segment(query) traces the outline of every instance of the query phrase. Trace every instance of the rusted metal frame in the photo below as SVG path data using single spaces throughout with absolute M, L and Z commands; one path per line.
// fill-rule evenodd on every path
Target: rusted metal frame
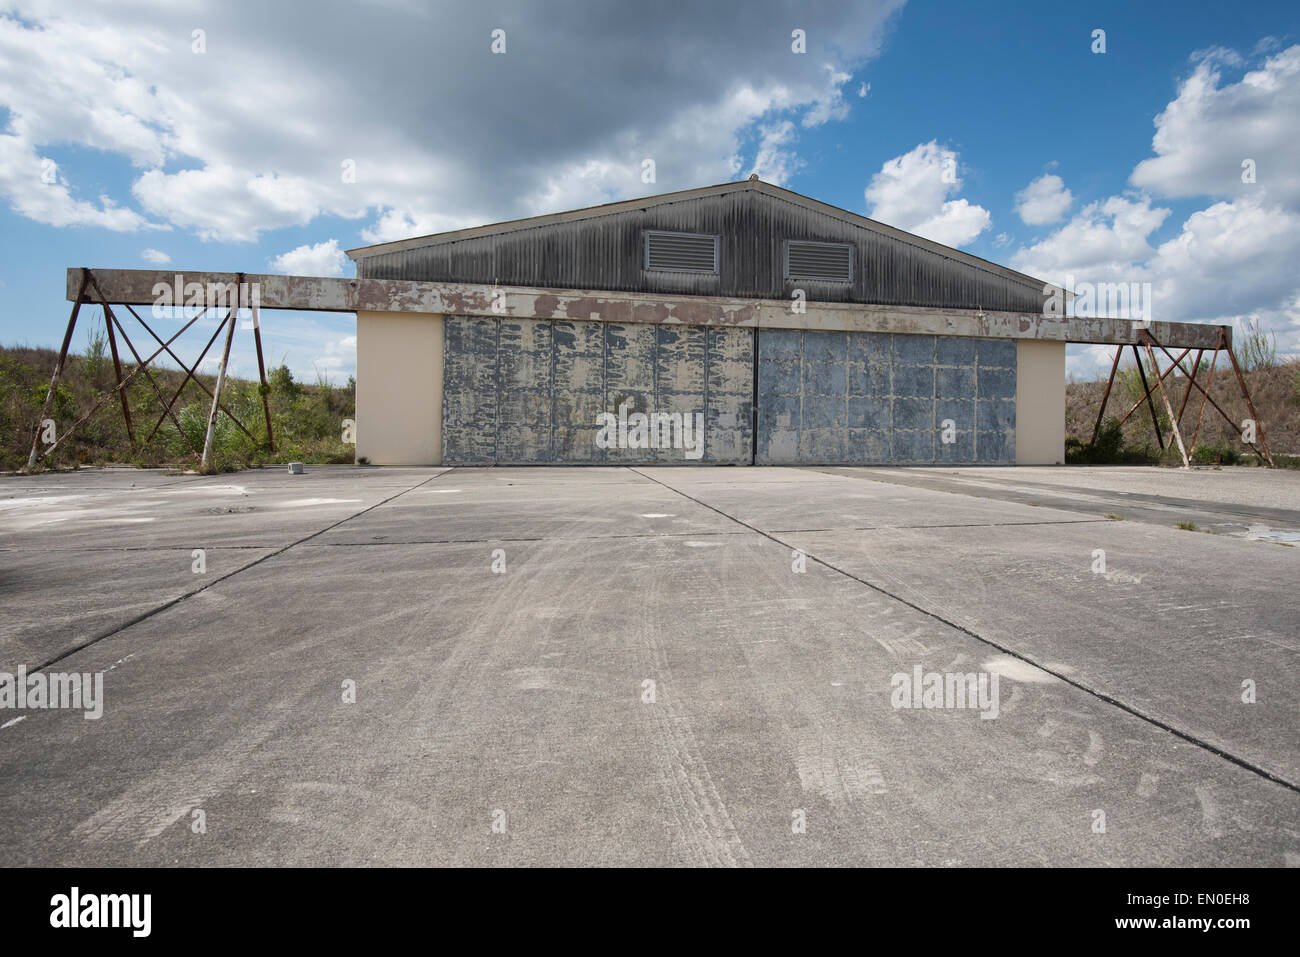
M 1153 386 L 1147 386 L 1147 390 L 1140 399 L 1129 407 L 1128 411 L 1119 416 L 1119 424 L 1123 425 L 1133 413 L 1139 410 L 1151 395 Z M 1126 346 L 1120 346 L 1119 351 L 1125 351 Z
M 1140 399 L 1122 415 L 1118 423 L 1121 425 L 1139 408 L 1150 399 L 1155 387 L 1146 384 L 1146 380 L 1143 374 L 1142 379 L 1146 391 L 1142 399 Z M 1161 380 L 1172 373 L 1172 367 L 1160 374 Z M 1180 358 L 1184 357 L 1192 350 L 1188 348 L 1181 353 Z M 1142 373 L 1142 367 L 1139 362 L 1139 372 Z M 1136 347 L 1134 347 L 1135 357 L 1137 354 Z M 1158 425 L 1157 432 L 1159 432 Z
M 1152 345 L 1155 340 L 1148 331 L 1142 329 L 1141 337 L 1153 368 L 1156 373 L 1156 384 L 1159 390 L 1162 401 L 1170 418 L 1170 426 L 1185 468 L 1190 468 L 1191 462 L 1181 435 L 1181 432 L 1166 390 L 1164 386 L 1164 375 L 1160 374 L 1160 369 Z
M 1198 383 L 1195 387 L 1202 392 L 1207 402 L 1216 409 L 1227 423 L 1235 430 L 1239 428 L 1237 424 L 1215 400 L 1211 397 L 1206 389 L 1202 389 Z M 1261 447 L 1252 442 L 1246 442 L 1255 452 L 1272 466 L 1272 461 L 1271 456 L 1267 451 L 1267 447 Z M 1255 415 L 1253 406 L 1247 394 L 1247 404 L 1256 424 L 1256 435 L 1262 440 L 1262 431 L 1260 428 L 1259 418 Z M 1231 358 L 1231 350 L 1225 347 L 1224 351 L 1227 351 Z M 1234 368 L 1237 367 L 1234 360 Z M 1242 382 L 1243 389 L 1244 391 L 1244 382 Z M 1202 407 L 1202 413 L 1204 408 L 1204 403 Z M 1163 350 L 1168 354 L 1167 350 Z M 1185 370 L 1181 370 L 1186 374 Z
M 260 390 L 266 423 L 268 452 L 274 453 L 271 413 L 269 407 L 269 388 L 265 370 L 260 329 L 259 308 L 254 304 L 251 308 L 253 328 L 260 380 Z
M 198 357 L 192 368 L 173 355 L 177 362 L 185 369 L 187 374 L 168 405 L 173 405 L 180 396 L 184 389 L 191 379 L 210 396 L 205 387 L 196 377 L 196 371 L 214 342 L 222 331 L 229 316 L 220 321 L 209 341 Z M 165 415 L 160 417 L 146 441 L 150 441 L 165 419 Z M 205 306 L 203 312 L 208 311 Z
M 243 433 L 256 443 L 257 440 L 252 434 L 223 404 L 221 409 Z M 154 339 L 161 343 L 161 339 L 153 329 L 133 310 L 129 304 L 125 306 L 137 320 Z M 213 394 L 196 376 L 193 381 L 210 398 Z M 187 368 L 182 361 L 169 347 L 166 351 L 174 360 L 181 364 L 183 368 Z M 213 339 L 215 340 L 215 333 Z M 154 432 L 156 433 L 156 426 Z
M 110 345 L 115 369 L 116 379 L 120 387 L 122 373 L 110 305 L 92 272 L 88 272 L 88 281 L 104 309 L 106 330 Z M 137 444 L 131 417 L 127 391 L 121 388 L 118 393 L 130 442 L 134 448 Z M 125 329 L 121 334 L 126 338 Z M 132 353 L 136 352 L 132 346 Z
M 89 276 L 89 270 L 83 267 L 81 281 L 71 310 L 70 317 L 52 375 L 50 385 L 40 414 L 35 424 L 27 467 L 31 468 L 58 444 L 59 439 L 45 452 L 38 456 L 38 450 L 43 423 L 48 417 L 54 401 L 58 384 L 71 342 L 72 337 Z
M 1154 390 L 1154 386 L 1149 386 L 1143 398 L 1139 400 L 1124 413 L 1120 420 L 1120 424 L 1123 424 L 1132 414 L 1135 411 L 1145 403 Z M 1160 374 L 1162 379 L 1171 374 L 1172 369 L 1169 369 Z M 1191 348 L 1184 350 L 1180 357 L 1185 357 Z M 1121 347 L 1121 352 L 1124 347 Z
M 1191 383 L 1199 371 L 1199 366 L 1202 360 L 1204 350 L 1197 350 L 1197 354 L 1194 363 L 1190 379 L 1183 398 L 1179 408 L 1178 417 L 1180 422 L 1192 389 Z
M 210 468 L 216 423 L 220 412 L 220 397 L 224 387 L 234 332 L 237 325 L 239 303 L 237 291 L 230 317 L 230 324 L 226 334 L 221 362 L 219 366 L 213 396 L 213 401 L 208 420 L 200 467 L 204 471 Z M 242 284 L 244 274 L 240 273 L 239 283 Z
M 1103 395 L 1089 446 L 1093 446 L 1098 435 L 1108 401 L 1123 351 L 1123 345 L 1117 348 L 1116 353 Z
M 184 438 L 196 457 L 199 455 L 199 450 L 182 427 L 164 396 L 152 374 L 148 369 L 144 369 L 144 375 L 159 399 L 163 403 L 164 417 L 170 417 L 173 423 Z M 117 325 L 124 341 L 139 365 L 141 364 L 141 358 L 131 342 L 124 328 L 114 314 L 106 307 L 107 312 L 110 322 Z
M 1212 386 L 1217 360 L 1217 356 L 1224 345 L 1224 332 L 1220 328 L 1209 369 L 1206 389 L 1202 390 L 1203 396 L 1198 412 L 1197 421 L 1192 441 L 1192 448 L 1194 453 L 1202 423 L 1203 415 L 1209 396 L 1209 390 Z
M 105 324 L 115 371 L 116 382 L 120 385 L 122 378 L 122 371 L 109 307 L 92 276 L 91 283 L 100 298 L 105 314 Z M 137 445 L 130 411 L 127 390 L 121 389 L 118 393 L 129 440 L 133 448 Z
M 164 351 L 161 347 L 146 359 L 132 372 L 128 375 L 118 387 L 101 396 L 99 400 L 92 409 L 61 435 L 55 443 L 41 453 L 40 458 L 48 457 L 70 435 L 78 428 L 96 414 L 120 390 L 125 388 L 143 369 Z M 169 340 L 167 344 L 173 342 L 198 320 L 199 316 L 197 315 L 184 326 Z
M 1256 412 L 1241 370 L 1232 349 L 1228 349 L 1228 355 L 1252 419 L 1255 425 L 1255 429 L 1263 459 L 1267 462 L 1270 468 L 1275 467 L 1273 460 L 1265 439 L 1263 425 Z M 1253 448 L 1255 443 L 1249 443 Z
M 1165 447 L 1154 404 L 1151 400 L 1151 387 L 1148 385 L 1140 354 L 1136 345 L 1131 346 L 1136 361 L 1141 381 L 1145 391 L 1143 401 L 1148 405 L 1159 446 L 1162 452 Z

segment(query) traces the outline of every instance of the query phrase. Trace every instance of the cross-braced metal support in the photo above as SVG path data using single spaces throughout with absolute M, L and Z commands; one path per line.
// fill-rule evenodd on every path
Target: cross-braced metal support
M 1226 351 L 1237 379 L 1254 427 L 1254 440 L 1248 440 L 1244 432 L 1242 438 L 1270 468 L 1275 465 L 1265 439 L 1263 425 L 1257 414 L 1242 372 L 1231 349 L 1227 327 L 1220 327 L 1213 350 L 1205 387 L 1196 380 L 1205 350 L 1198 349 L 1190 373 L 1182 364 L 1183 360 L 1193 349 L 1185 349 L 1176 357 L 1146 329 L 1139 332 L 1140 344 L 1146 353 L 1154 383 L 1148 383 L 1147 372 L 1137 345 L 1131 345 L 1144 391 L 1143 396 L 1126 411 L 1119 421 L 1121 425 L 1143 404 L 1149 407 L 1158 442 L 1162 451 L 1166 448 L 1154 403 L 1153 392 L 1159 391 L 1184 467 L 1189 467 L 1194 457 L 1206 405 L 1211 405 L 1236 432 L 1240 428 L 1210 395 L 1219 351 Z M 1103 394 L 1089 445 L 1093 445 L 1097 439 L 1125 345 L 1120 345 L 1117 350 Z M 1193 388 L 1201 392 L 1202 398 L 1190 444 L 1185 445 L 1182 434 L 1181 421 Z M 1176 370 L 1187 379 L 1187 386 L 1176 415 L 1163 382 Z M 1162 372 L 1155 349 L 1163 353 L 1173 363 Z
M 240 296 L 244 287 L 243 274 L 239 274 L 234 302 L 208 302 L 206 295 L 200 303 L 189 303 L 199 311 L 165 342 L 129 304 L 121 304 L 159 346 L 149 357 L 142 358 L 92 272 L 83 267 L 77 293 L 40 416 L 35 425 L 27 468 L 33 468 L 51 454 L 116 396 L 120 403 L 129 438 L 133 446 L 138 443 L 129 401 L 128 387 L 136 376 L 143 374 L 162 406 L 163 412 L 143 441 L 149 442 L 165 420 L 169 419 L 185 439 L 201 468 L 206 470 L 211 464 L 213 436 L 218 415 L 224 413 L 247 437 L 256 442 L 256 438 L 222 401 L 231 346 L 240 308 L 245 305 L 252 311 L 254 336 L 266 429 L 266 448 L 274 452 L 270 409 L 258 311 L 254 303 L 241 303 Z M 41 440 L 45 423 L 53 407 L 82 305 L 96 302 L 103 307 L 108 341 L 114 365 L 115 387 L 99 396 L 89 411 L 42 449 Z M 191 381 L 212 400 L 203 449 L 197 448 L 176 415 L 175 405 Z M 170 346 L 211 308 L 229 305 L 229 309 L 193 365 L 184 363 Z M 180 365 L 186 374 L 179 388 L 168 398 L 149 370 L 149 365 L 164 352 Z M 198 377 L 197 371 L 217 337 L 225 329 L 226 337 L 215 388 L 210 390 Z M 135 368 L 124 375 L 118 344 L 119 337 L 135 359 Z

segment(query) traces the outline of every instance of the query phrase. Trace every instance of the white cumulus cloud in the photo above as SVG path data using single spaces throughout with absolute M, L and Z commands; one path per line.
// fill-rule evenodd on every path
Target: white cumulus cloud
M 1113 196 L 1105 200 L 1088 204 L 1066 224 L 1041 241 L 1017 251 L 1011 258 L 1013 268 L 1054 283 L 1065 282 L 1067 275 L 1081 281 L 1096 282 L 1135 280 L 1134 274 L 1154 252 L 1148 238 L 1164 221 L 1171 210 L 1152 207 L 1150 196 L 1133 197 Z
M 1235 51 L 1216 49 L 1198 53 L 1191 74 L 1179 84 L 1175 98 L 1155 118 L 1154 156 L 1137 163 L 1130 180 L 1143 190 L 1089 203 L 1043 240 L 1018 250 L 1010 259 L 1013 267 L 1050 281 L 1151 283 L 1151 318 L 1160 321 L 1195 321 L 1238 326 L 1250 323 L 1276 336 L 1282 354 L 1300 354 L 1300 237 L 1300 149 L 1294 135 L 1295 117 L 1300 115 L 1300 45 L 1274 53 L 1275 43 L 1261 43 L 1253 55 L 1270 54 L 1255 70 Z M 1155 204 L 1151 196 L 1208 199 L 1206 206 L 1185 216 L 1173 234 L 1157 239 L 1172 211 Z M 1241 182 L 1241 159 L 1256 159 L 1257 183 Z M 1241 70 L 1238 82 L 1224 82 L 1223 70 Z M 1071 362 L 1092 362 L 1091 354 Z
M 1164 197 L 1254 197 L 1293 208 L 1300 203 L 1300 140 L 1295 119 L 1300 116 L 1300 45 L 1294 45 L 1266 59 L 1260 68 L 1245 72 L 1237 83 L 1222 83 L 1222 67 L 1232 64 L 1232 57 L 1203 55 L 1191 75 L 1182 82 L 1177 95 L 1156 118 L 1152 146 L 1156 155 L 1139 163 L 1131 174 L 1131 184 Z M 1253 161 L 1255 183 L 1243 182 L 1243 162 Z
M 958 153 L 930 141 L 884 163 L 880 171 L 873 176 L 865 191 L 870 217 L 946 245 L 957 247 L 971 242 L 992 223 L 989 211 L 962 198 L 948 198 L 959 190 L 962 182 L 958 174 Z
M 1072 205 L 1073 199 L 1071 191 L 1065 187 L 1064 182 L 1060 176 L 1053 174 L 1046 174 L 1034 180 L 1016 195 L 1015 211 L 1026 225 L 1045 225 L 1060 221 Z
M 342 276 L 348 259 L 336 238 L 312 245 L 303 245 L 275 257 L 270 261 L 270 267 L 273 271 L 291 275 L 333 277 Z

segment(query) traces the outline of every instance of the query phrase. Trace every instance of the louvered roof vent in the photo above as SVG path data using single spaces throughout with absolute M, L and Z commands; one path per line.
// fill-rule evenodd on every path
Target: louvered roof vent
M 718 273 L 718 237 L 710 235 L 659 231 L 646 231 L 645 236 L 645 268 L 649 270 L 705 273 Z
M 804 241 L 787 241 L 785 249 L 785 278 L 847 283 L 853 280 L 853 249 L 852 245 Z

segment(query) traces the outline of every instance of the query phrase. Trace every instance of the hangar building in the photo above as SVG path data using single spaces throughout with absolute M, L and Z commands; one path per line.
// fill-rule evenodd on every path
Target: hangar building
M 461 315 L 358 310 L 357 455 L 378 464 L 945 464 L 1055 463 L 1063 461 L 1065 347 L 996 317 L 1043 314 L 1043 281 L 755 179 L 743 181 L 354 249 L 357 278 L 476 285 L 493 289 L 498 314 Z M 702 450 L 661 443 L 597 441 L 602 423 L 621 413 L 701 415 Z M 538 300 L 570 301 L 559 319 L 552 302 L 529 316 L 510 306 L 502 289 L 535 289 Z M 581 303 L 601 298 L 604 312 Z
M 69 268 L 66 276 L 71 313 L 51 388 L 66 356 L 82 304 L 123 305 L 161 346 L 145 363 L 171 349 L 134 311 L 135 305 L 195 309 L 173 340 L 213 309 L 224 316 L 190 374 L 224 331 L 222 369 L 240 312 L 250 313 L 262 385 L 266 385 L 258 310 L 308 310 L 355 313 L 357 326 L 356 457 L 378 465 L 604 464 L 853 465 L 1053 464 L 1063 461 L 1066 342 L 1118 345 L 1112 379 L 1123 348 L 1144 349 L 1154 371 L 1157 347 L 1172 361 L 1231 347 L 1229 326 L 1072 315 L 1064 292 L 1018 272 L 751 178 L 743 181 L 355 249 L 356 278 L 213 272 Z M 96 408 L 118 395 L 130 427 L 118 354 L 110 337 L 120 384 Z M 1173 417 L 1163 384 L 1173 365 L 1151 383 Z M 269 407 L 264 403 L 267 446 L 273 447 Z M 35 430 L 31 463 L 42 455 Z

